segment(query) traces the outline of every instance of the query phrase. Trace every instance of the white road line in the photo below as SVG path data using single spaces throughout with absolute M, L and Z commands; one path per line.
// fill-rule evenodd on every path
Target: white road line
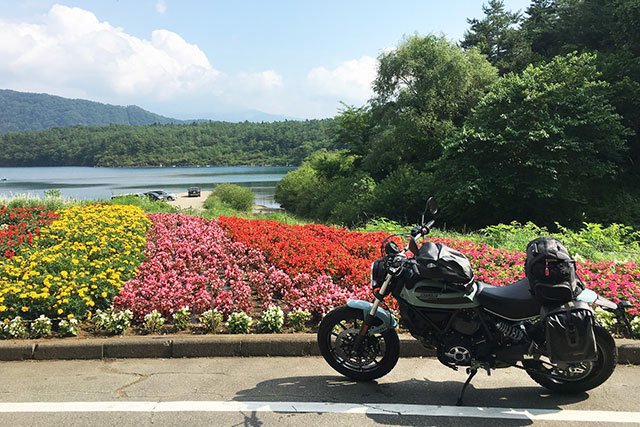
M 0 413 L 59 413 L 82 412 L 148 412 L 152 413 L 169 412 L 267 412 L 290 413 L 332 413 L 382 415 L 397 415 L 443 417 L 455 417 L 560 421 L 633 423 L 640 424 L 640 412 L 629 412 L 549 409 L 503 408 L 495 407 L 467 407 L 403 404 L 363 403 L 297 402 L 205 401 L 170 401 L 162 402 L 140 401 L 108 401 L 106 402 L 0 402 Z

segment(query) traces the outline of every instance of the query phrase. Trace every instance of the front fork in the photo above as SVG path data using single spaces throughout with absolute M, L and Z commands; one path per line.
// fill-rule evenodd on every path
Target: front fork
M 379 306 L 383 299 L 393 277 L 391 274 L 387 274 L 386 278 L 378 292 L 375 292 L 375 297 L 368 312 L 365 312 L 363 325 L 360 329 L 359 333 L 354 342 L 354 349 L 357 353 L 361 351 L 364 339 L 372 327 L 376 317 L 381 317 L 381 314 L 379 310 Z M 391 318 L 390 326 L 395 328 L 397 324 L 396 320 Z M 382 319 L 383 323 L 387 319 Z

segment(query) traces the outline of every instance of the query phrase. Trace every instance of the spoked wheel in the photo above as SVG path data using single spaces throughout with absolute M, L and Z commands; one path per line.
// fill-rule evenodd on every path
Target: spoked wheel
M 360 381 L 367 381 L 382 377 L 390 371 L 396 365 L 399 355 L 399 340 L 395 329 L 390 329 L 380 334 L 367 334 L 358 352 L 354 349 L 354 343 L 363 323 L 364 316 L 363 311 L 346 306 L 342 306 L 333 310 L 325 316 L 319 327 L 318 336 L 318 345 L 324 358 L 335 370 L 348 377 Z
M 594 325 L 594 331 L 598 355 L 597 360 L 577 363 L 561 367 L 550 362 L 534 361 L 527 361 L 525 365 L 531 378 L 542 386 L 555 392 L 570 394 L 583 392 L 594 388 L 602 384 L 610 377 L 614 370 L 617 362 L 617 351 L 614 340 L 606 330 L 600 326 Z

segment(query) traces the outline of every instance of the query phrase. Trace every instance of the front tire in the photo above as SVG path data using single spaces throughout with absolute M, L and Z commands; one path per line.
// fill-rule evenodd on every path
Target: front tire
M 584 392 L 599 386 L 607 380 L 614 371 L 617 361 L 617 350 L 615 342 L 607 330 L 598 325 L 594 325 L 594 332 L 598 356 L 596 361 L 576 364 L 570 369 L 562 370 L 552 364 L 540 364 L 534 367 L 529 361 L 529 366 L 525 366 L 530 377 L 540 385 L 554 392 L 566 394 L 574 394 Z
M 338 372 L 357 381 L 369 381 L 382 377 L 392 370 L 399 358 L 399 340 L 395 329 L 390 329 L 378 334 L 367 334 L 363 342 L 361 351 L 355 352 L 353 348 L 354 341 L 364 321 L 364 311 L 346 306 L 341 306 L 328 313 L 323 319 L 319 327 L 318 336 L 318 343 L 321 353 L 326 361 Z

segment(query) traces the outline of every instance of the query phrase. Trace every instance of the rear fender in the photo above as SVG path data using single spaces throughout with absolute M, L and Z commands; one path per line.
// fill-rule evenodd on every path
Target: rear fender
M 373 325 L 369 328 L 369 332 L 373 334 L 382 333 L 390 329 L 395 329 L 398 325 L 397 321 L 393 318 L 389 312 L 379 307 L 378 307 L 374 316 L 382 322 L 377 325 Z M 361 300 L 348 300 L 346 305 L 352 308 L 362 310 L 365 318 L 369 313 L 373 305 L 373 304 L 369 302 Z
M 581 292 L 576 298 L 577 301 L 582 301 L 591 304 L 595 304 L 602 307 L 610 310 L 614 310 L 618 309 L 618 304 L 615 303 L 597 294 L 597 293 L 590 289 L 585 288 Z

